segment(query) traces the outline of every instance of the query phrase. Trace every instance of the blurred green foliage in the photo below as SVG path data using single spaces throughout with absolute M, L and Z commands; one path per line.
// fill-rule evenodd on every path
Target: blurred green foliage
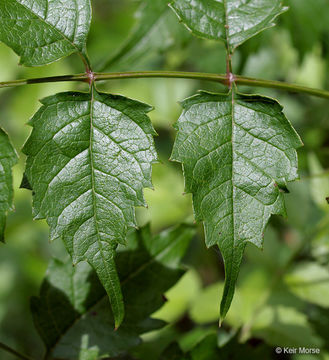
M 299 152 L 300 181 L 289 185 L 290 194 L 286 197 L 288 218 L 273 217 L 265 234 L 264 252 L 248 245 L 232 307 L 221 329 L 217 327 L 220 294 L 223 286 L 223 266 L 220 254 L 214 249 L 205 250 L 201 224 L 196 225 L 198 232 L 184 260 L 189 272 L 165 295 L 170 301 L 153 316 L 169 322 L 164 329 L 144 335 L 144 344 L 134 349 L 131 356 L 143 360 L 162 358 L 167 359 L 182 359 L 185 352 L 194 359 L 218 359 L 231 341 L 241 341 L 246 345 L 234 345 L 238 349 L 242 346 L 242 358 L 247 358 L 247 353 L 256 354 L 253 358 L 279 358 L 274 351 L 275 346 L 313 346 L 322 349 L 319 355 L 291 355 L 284 358 L 295 359 L 329 359 L 329 206 L 325 198 L 329 196 L 329 114 L 327 101 L 302 95 L 284 93 L 269 89 L 256 89 L 256 92 L 275 97 L 284 105 L 285 112 L 303 140 L 304 146 Z M 85 85 L 70 83 L 52 83 L 0 90 L 0 124 L 9 134 L 20 156 L 20 161 L 14 168 L 15 211 L 9 215 L 6 233 L 6 244 L 0 247 L 0 341 L 39 360 L 45 350 L 33 326 L 29 308 L 29 297 L 37 294 L 49 260 L 52 256 L 63 258 L 64 251 L 60 243 L 49 244 L 47 226 L 44 221 L 33 222 L 31 211 L 31 192 L 19 188 L 24 168 L 24 157 L 20 150 L 30 131 L 26 123 L 39 106 L 38 99 L 65 90 L 85 90 Z M 287 81 L 320 88 L 329 88 L 329 3 L 325 0 L 290 0 L 285 2 L 291 9 L 279 18 L 277 26 L 266 31 L 241 46 L 234 56 L 234 71 L 242 75 Z M 161 163 L 153 166 L 154 190 L 146 190 L 145 195 L 149 208 L 137 210 L 138 221 L 142 225 L 150 221 L 153 233 L 180 222 L 193 222 L 190 194 L 183 196 L 184 186 L 182 172 L 178 165 L 168 161 L 174 137 L 172 125 L 179 116 L 180 106 L 176 103 L 200 89 L 222 91 L 223 86 L 189 80 L 140 79 L 107 82 L 97 85 L 101 90 L 122 94 L 153 105 L 155 109 L 150 115 L 158 134 L 156 141 Z M 225 52 L 224 45 L 191 37 L 182 25 L 180 40 L 168 42 L 167 47 L 147 46 L 109 70 L 163 69 L 224 73 L 225 69 Z M 93 64 L 101 64 L 111 57 L 127 37 L 135 22 L 134 14 L 140 2 L 132 0 L 93 0 L 94 17 L 88 44 L 88 50 Z M 27 69 L 17 66 L 18 59 L 10 49 L 0 43 L 0 81 L 6 80 L 76 73 L 83 70 L 76 55 L 44 67 Z M 1 351 L 0 359 L 10 360 L 15 358 Z M 207 357 L 203 349 L 216 349 Z M 151 43 L 156 44 L 158 40 L 156 32 Z M 245 87 L 240 88 L 247 93 L 252 89 Z

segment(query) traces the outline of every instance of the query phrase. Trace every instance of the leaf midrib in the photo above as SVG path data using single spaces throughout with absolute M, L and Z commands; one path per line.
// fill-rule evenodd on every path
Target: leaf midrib
M 92 148 L 94 132 L 93 118 L 94 98 L 94 94 L 95 90 L 93 86 L 91 90 L 90 111 L 90 123 L 89 154 L 91 170 L 91 185 L 93 204 L 93 214 L 97 235 L 97 240 L 99 251 L 101 255 L 102 261 L 107 274 L 107 278 L 111 283 L 111 288 L 116 288 L 112 281 L 112 275 L 108 273 L 108 267 L 106 264 L 106 260 L 104 256 L 103 249 L 102 241 L 99 228 L 97 216 L 97 208 L 96 199 L 97 193 L 95 189 L 95 173 L 93 157 L 93 150 Z M 114 295 L 116 300 L 117 306 L 120 307 L 120 299 L 119 299 L 116 291 L 114 291 Z
M 232 173 L 231 177 L 232 189 L 232 221 L 233 245 L 231 248 L 231 261 L 229 261 L 229 269 L 230 277 L 226 272 L 225 275 L 227 283 L 228 295 L 231 290 L 232 284 L 232 269 L 234 261 L 234 254 L 236 242 L 236 238 L 235 215 L 235 200 L 234 202 L 235 196 L 235 190 L 236 188 L 234 178 L 234 157 L 235 153 L 234 148 L 234 128 L 235 124 L 234 119 L 234 90 L 232 87 L 231 92 L 231 104 L 232 108 L 231 113 L 231 137 L 232 147 L 231 145 L 232 153 Z M 225 304 L 224 311 L 226 307 L 226 300 L 224 297 L 221 301 L 225 300 Z M 227 0 L 224 0 L 225 5 Z M 229 47 L 229 44 L 226 45 Z

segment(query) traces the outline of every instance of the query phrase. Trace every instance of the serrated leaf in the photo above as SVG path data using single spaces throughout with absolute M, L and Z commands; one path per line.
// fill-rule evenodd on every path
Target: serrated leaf
M 7 134 L 0 128 L 0 241 L 4 241 L 4 234 L 6 222 L 7 212 L 13 209 L 13 196 L 12 173 L 12 169 L 13 165 L 17 163 L 17 156 L 15 151 L 10 142 Z
M 126 63 L 130 64 L 139 60 L 151 52 L 158 51 L 164 51 L 172 45 L 177 43 L 180 39 L 184 40 L 185 36 L 170 9 L 169 9 L 167 0 L 145 0 L 142 1 L 137 13 L 137 22 L 126 41 L 117 50 L 110 59 L 105 62 L 101 67 L 103 70 L 111 68 L 118 64 Z
M 27 66 L 35 66 L 47 64 L 74 53 L 79 53 L 86 58 L 86 42 L 91 20 L 91 7 L 90 0 L 41 0 L 37 1 L 29 0 L 2 0 L 0 3 L 0 40 L 9 46 L 21 57 L 20 63 Z
M 134 206 L 144 206 L 143 187 L 152 187 L 151 180 L 152 163 L 156 161 L 156 152 L 152 136 L 156 134 L 146 113 L 152 110 L 150 106 L 124 97 L 99 93 L 94 88 L 90 94 L 70 92 L 58 94 L 42 100 L 43 105 L 30 122 L 33 127 L 33 132 L 22 150 L 28 155 L 26 167 L 26 176 L 34 192 L 33 211 L 36 219 L 46 218 L 50 228 L 51 239 L 62 238 L 68 251 L 72 257 L 74 264 L 86 259 L 96 271 L 109 296 L 116 319 L 116 327 L 121 324 L 124 314 L 124 308 L 114 261 L 115 249 L 119 243 L 124 244 L 128 229 L 136 226 Z
M 214 94 L 203 92 L 182 102 L 183 112 L 176 125 L 178 132 L 173 149 L 172 160 L 183 163 L 186 191 L 193 194 L 193 202 L 196 221 L 204 221 L 206 243 L 208 247 L 218 245 L 224 258 L 226 278 L 219 318 L 224 319 L 233 298 L 235 284 L 243 254 L 247 241 L 262 248 L 264 227 L 272 214 L 285 214 L 283 192 L 286 188 L 286 183 L 297 178 L 297 155 L 295 149 L 303 144 L 289 122 L 282 113 L 282 107 L 274 100 L 256 95 L 250 96 L 237 93 L 233 89 L 230 94 Z
M 273 20 L 283 12 L 287 10 L 282 4 L 282 0 L 251 0 L 249 1 L 241 0 L 173 0 L 170 5 L 178 17 L 191 32 L 196 35 L 204 38 L 223 41 L 231 54 L 234 49 L 250 38 L 262 31 L 270 27 L 274 26 Z
M 126 303 L 126 318 L 117 332 L 113 330 L 114 319 L 108 303 L 106 293 L 92 270 L 87 263 L 81 263 L 74 267 L 69 263 L 64 264 L 57 260 L 51 261 L 46 278 L 43 282 L 39 298 L 32 298 L 31 305 L 34 322 L 47 348 L 48 355 L 52 355 L 57 359 L 81 359 L 83 354 L 96 354 L 96 358 L 107 356 L 116 356 L 126 352 L 132 347 L 140 343 L 140 335 L 163 326 L 165 322 L 150 318 L 151 314 L 164 304 L 163 293 L 175 284 L 184 272 L 178 266 L 194 233 L 193 228 L 184 225 L 163 232 L 159 237 L 164 241 L 157 243 L 157 247 L 150 247 L 150 242 L 155 243 L 155 237 L 151 236 L 149 227 L 144 228 L 132 234 L 127 240 L 132 250 L 120 252 L 117 258 L 118 268 L 122 289 Z M 171 254 L 168 258 L 168 249 Z

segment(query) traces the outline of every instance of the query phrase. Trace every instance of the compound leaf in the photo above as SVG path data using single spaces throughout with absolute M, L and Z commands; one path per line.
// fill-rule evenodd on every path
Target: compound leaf
M 0 128 L 0 241 L 4 241 L 4 235 L 6 220 L 7 212 L 13 209 L 13 198 L 12 175 L 12 167 L 17 161 L 17 156 L 15 151 L 10 142 L 7 134 Z
M 83 359 L 82 355 L 90 354 L 91 359 L 107 356 L 115 356 L 126 353 L 130 348 L 139 344 L 141 334 L 161 327 L 166 323 L 162 321 L 150 318 L 150 315 L 164 304 L 163 294 L 178 281 L 184 272 L 178 267 L 194 233 L 194 229 L 184 225 L 162 232 L 157 239 L 163 239 L 152 246 L 157 240 L 151 236 L 148 226 L 128 236 L 128 243 L 130 250 L 118 253 L 117 259 L 118 269 L 122 289 L 126 302 L 126 318 L 118 330 L 114 331 L 113 327 L 114 319 L 108 303 L 108 298 L 96 275 L 87 263 L 83 262 L 74 267 L 70 263 L 63 263 L 54 259 L 49 266 L 46 278 L 42 285 L 39 297 L 32 298 L 31 307 L 35 325 L 47 348 L 47 353 L 57 359 Z
M 271 214 L 285 214 L 283 193 L 286 189 L 286 183 L 297 178 L 297 155 L 295 149 L 303 144 L 289 122 L 282 113 L 282 107 L 274 100 L 259 96 L 250 96 L 239 94 L 232 90 L 230 94 L 214 94 L 203 92 L 182 102 L 183 112 L 176 125 L 178 131 L 171 159 L 183 163 L 186 191 L 193 194 L 193 203 L 196 220 L 204 222 L 206 241 L 207 246 L 218 245 L 224 258 L 226 277 L 220 313 L 221 320 L 225 317 L 231 303 L 242 257 L 246 243 L 250 242 L 262 248 L 264 228 Z
M 50 228 L 51 239 L 62 238 L 75 264 L 86 259 L 96 271 L 109 296 L 118 327 L 122 321 L 124 314 L 124 308 L 114 260 L 115 250 L 119 243 L 124 244 L 128 229 L 136 226 L 134 206 L 144 206 L 143 187 L 151 187 L 151 167 L 157 156 L 153 141 L 154 130 L 146 113 L 152 110 L 150 106 L 124 97 L 99 93 L 93 88 L 91 94 L 70 92 L 58 94 L 42 100 L 43 105 L 30 122 L 33 127 L 31 135 L 24 147 L 23 151 L 27 154 L 26 177 L 34 192 L 33 211 L 36 219 L 46 218 Z
M 33 66 L 44 65 L 74 53 L 80 53 L 86 60 L 86 41 L 89 30 L 91 19 L 91 7 L 90 0 L 4 0 L 0 2 L 0 40 L 9 46 L 21 57 L 20 63 L 27 66 Z
M 226 45 L 229 52 L 232 53 L 234 49 L 250 38 L 262 31 L 270 27 L 274 26 L 273 21 L 278 15 L 287 10 L 282 4 L 282 0 L 252 0 L 248 1 L 242 0 L 173 0 L 170 5 L 179 18 L 192 33 L 198 36 L 209 39 L 218 40 L 222 40 Z

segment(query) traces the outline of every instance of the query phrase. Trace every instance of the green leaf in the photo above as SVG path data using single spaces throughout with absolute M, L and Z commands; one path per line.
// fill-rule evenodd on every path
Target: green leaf
M 10 142 L 7 134 L 0 128 L 0 241 L 4 241 L 4 233 L 5 229 L 7 212 L 13 209 L 13 198 L 12 175 L 12 167 L 17 161 L 17 156 L 15 151 Z
M 154 51 L 163 51 L 186 37 L 169 8 L 167 0 L 143 0 L 137 14 L 137 21 L 128 38 L 118 50 L 114 53 L 112 57 L 103 64 L 101 68 L 106 69 L 112 68 L 118 64 L 127 63 L 131 64 L 139 60 Z
M 96 358 L 103 356 L 115 356 L 124 353 L 141 342 L 140 334 L 160 328 L 166 323 L 162 321 L 153 319 L 149 316 L 164 304 L 163 293 L 175 284 L 184 273 L 178 266 L 194 233 L 193 228 L 183 225 L 161 233 L 160 237 L 163 241 L 157 243 L 156 247 L 150 246 L 151 241 L 154 245 L 156 237 L 151 236 L 149 227 L 144 228 L 132 234 L 128 239 L 131 250 L 118 253 L 117 260 L 121 283 L 126 305 L 126 316 L 124 321 L 117 331 L 113 330 L 114 319 L 108 303 L 108 298 L 96 275 L 87 263 L 81 263 L 74 267 L 69 263 L 65 264 L 57 260 L 52 261 L 49 267 L 47 275 L 41 287 L 40 297 L 32 298 L 31 305 L 34 322 L 47 348 L 48 354 L 52 354 L 55 358 L 80 359 L 87 354 L 97 354 Z
M 255 95 L 251 96 L 239 94 L 233 90 L 228 94 L 214 94 L 203 92 L 182 102 L 183 112 L 176 125 L 178 132 L 173 149 L 172 160 L 183 163 L 186 191 L 193 194 L 193 202 L 196 221 L 204 221 L 206 243 L 208 247 L 218 245 L 224 258 L 226 278 L 220 313 L 221 320 L 225 317 L 231 303 L 242 257 L 247 242 L 254 243 L 257 247 L 262 248 L 264 227 L 272 214 L 285 214 L 283 193 L 286 189 L 286 183 L 297 178 L 297 155 L 295 149 L 303 144 L 289 122 L 282 113 L 282 108 L 275 100 Z
M 273 20 L 279 15 L 288 9 L 282 6 L 282 0 L 252 0 L 248 1 L 242 0 L 173 0 L 170 5 L 180 20 L 193 34 L 207 39 L 220 40 L 224 42 L 230 54 L 240 45 L 248 39 L 268 28 L 274 26 Z
M 44 0 L 40 1 L 26 0 L 4 0 L 0 2 L 0 40 L 9 46 L 21 57 L 20 64 L 28 66 L 35 66 L 47 64 L 74 53 L 80 53 L 86 60 L 86 41 L 89 30 L 91 19 L 91 7 L 90 0 Z
M 143 195 L 143 187 L 151 187 L 151 164 L 156 161 L 156 152 L 153 141 L 154 130 L 146 113 L 152 110 L 150 106 L 124 97 L 99 93 L 94 88 L 90 94 L 69 92 L 58 94 L 42 100 L 43 105 L 30 122 L 33 127 L 32 133 L 23 150 L 27 155 L 26 176 L 34 192 L 34 215 L 36 219 L 46 218 L 50 227 L 51 239 L 62 238 L 75 264 L 86 259 L 97 273 L 110 298 L 116 321 L 116 328 L 121 324 L 124 314 L 124 308 L 114 261 L 115 251 L 118 243 L 124 244 L 128 229 L 136 226 L 134 206 L 145 206 Z

